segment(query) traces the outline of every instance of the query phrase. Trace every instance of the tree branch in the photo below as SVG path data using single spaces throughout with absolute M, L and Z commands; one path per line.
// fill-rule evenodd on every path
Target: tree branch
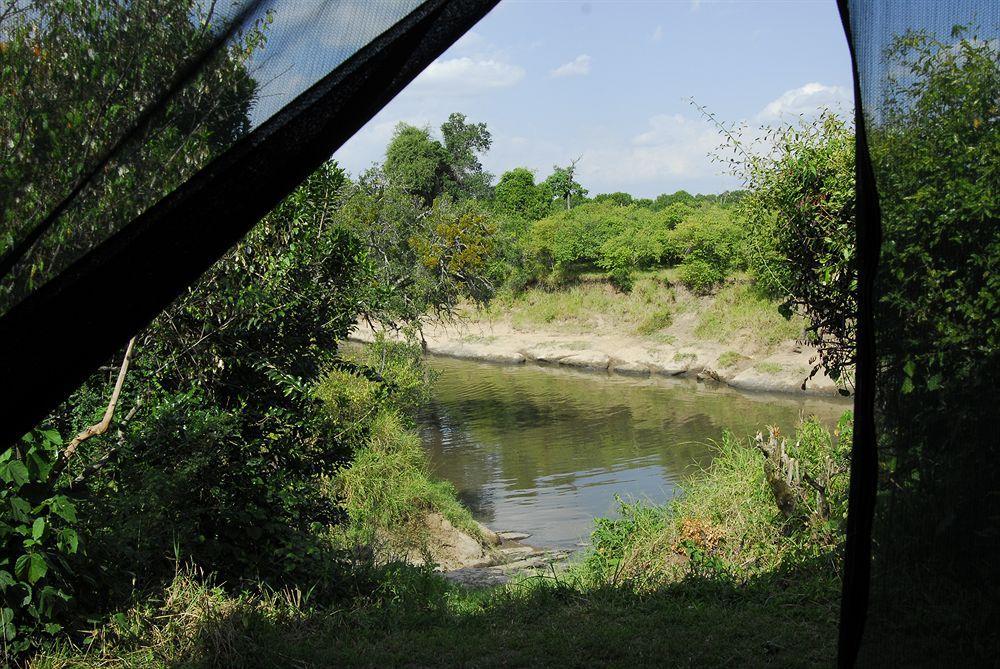
M 113 391 L 103 417 L 101 421 L 84 429 L 69 443 L 60 455 L 50 474 L 48 482 L 50 487 L 54 484 L 81 444 L 92 437 L 100 435 L 107 431 L 111 423 L 120 395 L 132 356 L 135 341 L 135 337 L 129 340 Z

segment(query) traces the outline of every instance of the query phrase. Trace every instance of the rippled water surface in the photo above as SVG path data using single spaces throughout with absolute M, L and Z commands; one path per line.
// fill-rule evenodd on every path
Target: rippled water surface
M 724 387 L 708 387 L 693 381 L 657 378 L 642 379 L 529 365 L 505 366 L 433 356 L 428 363 L 438 372 L 433 401 L 421 418 L 422 437 L 436 475 L 452 482 L 477 519 L 495 529 L 529 532 L 535 545 L 571 549 L 588 537 L 594 517 L 615 514 L 615 496 L 663 503 L 677 493 L 677 482 L 710 463 L 712 454 L 708 441 L 720 438 L 724 428 L 746 435 L 767 424 L 776 424 L 791 432 L 801 412 L 816 414 L 831 424 L 849 405 L 843 402 L 775 395 L 746 395 Z

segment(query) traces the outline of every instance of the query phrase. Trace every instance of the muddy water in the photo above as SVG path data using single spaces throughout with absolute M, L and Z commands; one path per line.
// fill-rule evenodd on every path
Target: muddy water
M 587 539 L 595 516 L 615 515 L 617 497 L 663 503 L 678 493 L 678 482 L 712 462 L 711 440 L 720 439 L 724 428 L 739 434 L 751 434 L 764 425 L 777 424 L 788 434 L 803 413 L 814 414 L 831 424 L 850 406 L 847 402 L 780 395 L 743 394 L 728 388 L 665 378 L 635 378 L 529 365 L 500 365 L 432 356 L 428 362 L 438 375 L 434 388 L 434 400 L 421 417 L 421 432 L 436 476 L 452 482 L 477 519 L 495 529 L 527 532 L 536 546 L 571 549 Z

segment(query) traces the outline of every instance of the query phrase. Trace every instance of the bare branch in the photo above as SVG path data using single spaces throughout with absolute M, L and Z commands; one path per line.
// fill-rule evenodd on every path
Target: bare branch
M 101 421 L 84 429 L 66 446 L 53 467 L 48 480 L 49 486 L 53 485 L 81 444 L 92 437 L 105 433 L 111 424 L 129 366 L 131 359 L 135 342 L 135 337 L 129 340 L 114 388 L 103 417 Z

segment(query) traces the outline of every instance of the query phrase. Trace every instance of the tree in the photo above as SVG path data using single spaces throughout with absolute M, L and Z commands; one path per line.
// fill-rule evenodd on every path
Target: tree
M 473 197 L 485 199 L 489 197 L 492 176 L 484 171 L 478 156 L 491 147 L 491 136 L 485 123 L 468 123 L 462 113 L 452 113 L 441 127 L 444 143 L 432 137 L 430 128 L 418 128 L 405 123 L 398 124 L 386 152 L 384 167 L 385 176 L 399 184 L 412 194 L 419 195 L 428 205 L 438 196 L 446 193 L 455 199 Z
M 555 198 L 565 202 L 567 211 L 571 208 L 572 201 L 581 199 L 586 196 L 587 192 L 574 178 L 577 164 L 581 158 L 577 157 L 567 167 L 553 166 L 553 173 L 547 178 L 545 183 L 549 186 Z
M 396 126 L 392 140 L 387 147 L 384 168 L 385 175 L 409 192 L 419 196 L 426 202 L 430 202 L 442 192 L 446 175 L 448 156 L 446 149 L 440 142 L 431 137 L 429 128 L 420 128 L 404 123 L 400 123 Z
M 593 197 L 593 202 L 601 202 L 608 201 L 619 206 L 627 206 L 634 203 L 633 197 L 629 193 L 621 192 L 615 192 L 613 193 L 605 193 L 599 194 Z M 641 201 L 635 201 L 637 205 Z
M 674 204 L 694 205 L 696 202 L 696 198 L 688 192 L 684 190 L 679 190 L 671 194 L 662 194 L 656 197 L 652 204 L 652 208 L 657 211 Z
M 485 123 L 467 123 L 465 115 L 457 112 L 451 114 L 441 128 L 445 151 L 447 155 L 448 179 L 445 190 L 456 198 L 473 197 L 484 199 L 489 198 L 492 175 L 485 171 L 479 160 L 479 155 L 489 150 L 493 141 Z
M 23 246 L 60 200 L 118 144 L 189 60 L 200 55 L 214 38 L 214 4 L 192 0 L 36 0 L 32 2 L 8 2 L 0 13 L 0 246 L 0 253 Z M 76 481 L 84 472 L 107 474 L 115 448 L 104 434 L 120 402 L 134 415 L 138 405 L 137 385 L 149 379 L 137 367 L 155 368 L 164 360 L 139 345 L 130 372 L 127 353 L 109 402 L 108 375 L 97 373 L 47 422 L 62 429 L 34 431 L 19 444 L 4 444 L 0 456 L 18 487 L 6 476 L 0 515 L 0 537 L 4 538 L 0 561 L 0 601 L 4 654 L 23 651 L 43 634 L 59 630 L 59 611 L 77 603 L 69 598 L 94 590 L 103 575 L 136 566 L 101 560 L 94 538 L 120 530 L 108 516 L 86 514 L 100 528 L 92 534 L 83 531 L 84 514 L 94 498 L 72 500 L 94 480 Z M 200 73 L 170 98 L 165 107 L 147 119 L 137 136 L 121 144 L 110 160 L 31 246 L 0 288 L 0 309 L 7 307 L 162 197 L 250 129 L 249 113 L 258 85 L 246 66 L 263 43 L 266 20 L 249 27 L 206 63 Z M 122 509 L 120 481 L 103 480 L 97 498 L 104 494 Z M 10 532 L 26 522 L 35 535 L 34 544 L 11 540 Z M 23 488 L 45 491 L 50 498 L 21 506 Z M 73 434 L 102 414 L 107 418 L 64 445 L 58 433 Z M 156 443 L 163 458 L 179 463 L 184 456 Z M 169 353 L 184 360 L 194 351 L 178 346 Z M 222 441 L 203 444 L 202 456 L 222 446 Z M 164 319 L 160 333 L 173 332 L 174 323 Z M 169 540 L 157 547 L 157 557 L 169 551 Z M 200 329 L 184 345 L 207 336 Z M 93 560 L 74 569 L 69 560 Z M 127 538 L 118 543 L 123 551 L 132 550 Z M 14 584 L 10 570 L 24 582 Z M 89 550 L 77 552 L 77 541 Z M 142 389 L 155 391 L 155 382 Z
M 493 208 L 500 213 L 530 221 L 538 220 L 548 215 L 552 202 L 552 193 L 548 184 L 544 182 L 535 185 L 533 173 L 525 167 L 518 167 L 504 173 L 494 190 Z

